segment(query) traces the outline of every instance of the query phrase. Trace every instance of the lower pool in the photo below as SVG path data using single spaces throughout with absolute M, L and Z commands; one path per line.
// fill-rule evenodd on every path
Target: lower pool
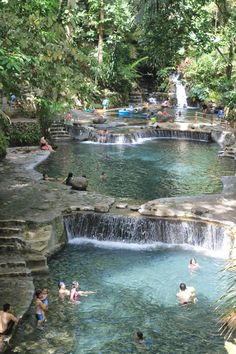
M 219 353 L 224 353 L 224 341 L 219 335 L 218 330 L 219 326 L 215 309 L 217 299 L 222 295 L 226 288 L 226 281 L 219 272 L 224 263 L 222 260 L 181 248 L 170 248 L 146 245 L 129 245 L 121 243 L 94 242 L 86 243 L 81 243 L 80 239 L 74 239 L 75 244 L 70 244 L 49 262 L 50 272 L 49 277 L 39 281 L 37 286 L 49 288 L 49 309 L 47 315 L 47 321 L 41 330 L 36 328 L 34 313 L 34 307 L 32 306 L 25 320 L 18 328 L 13 345 L 13 351 L 22 354 L 35 354 L 39 353 L 60 354 L 140 353 L 147 352 L 151 354 L 163 353 L 167 354 L 184 353 L 188 354 Z M 63 281 L 69 286 L 73 280 L 79 280 L 82 290 L 95 290 L 96 294 L 80 298 L 80 302 L 76 304 L 70 303 L 68 299 L 63 300 L 58 297 L 57 288 L 57 281 Z M 198 300 L 196 304 L 183 307 L 177 304 L 176 297 L 180 281 L 195 287 Z M 201 268 L 197 272 L 191 273 L 188 268 L 189 258 L 196 256 Z M 134 340 L 134 333 L 138 330 L 143 331 L 146 340 L 144 345 L 136 344 Z

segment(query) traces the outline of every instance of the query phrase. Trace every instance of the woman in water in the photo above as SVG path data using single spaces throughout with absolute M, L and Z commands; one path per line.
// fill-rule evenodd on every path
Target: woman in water
M 86 296 L 90 294 L 94 294 L 97 292 L 91 291 L 81 291 L 77 290 L 79 289 L 79 283 L 77 281 L 73 281 L 72 286 L 70 293 L 70 301 L 75 302 L 77 302 L 79 300 L 79 296 Z
M 200 267 L 200 266 L 197 262 L 196 258 L 192 258 L 191 257 L 190 262 L 188 266 L 191 271 L 195 271 L 199 269 Z

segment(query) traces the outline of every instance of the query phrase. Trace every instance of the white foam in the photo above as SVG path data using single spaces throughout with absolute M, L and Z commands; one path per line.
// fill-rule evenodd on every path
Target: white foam
M 119 138 L 116 142 L 112 143 L 108 142 L 105 143 L 97 141 L 98 142 L 90 141 L 84 141 L 80 143 L 87 144 L 104 145 L 128 145 L 126 146 L 141 144 L 145 143 L 147 141 L 154 140 L 158 138 L 156 137 L 145 137 L 147 138 L 142 138 L 132 139 L 132 142 L 127 142 L 127 143 L 122 140 L 124 139 Z
M 194 246 L 186 244 L 169 244 L 161 242 L 145 243 L 131 243 L 116 241 L 107 241 L 109 240 L 100 241 L 96 239 L 92 239 L 84 237 L 78 237 L 69 240 L 70 244 L 82 245 L 91 244 L 98 248 L 111 249 L 124 249 L 136 251 L 150 250 L 150 251 L 154 250 L 163 249 L 179 249 L 193 251 L 204 254 L 204 255 L 215 258 L 219 258 L 224 259 L 228 258 L 228 252 L 222 252 L 222 250 L 217 251 L 209 250 L 199 246 Z

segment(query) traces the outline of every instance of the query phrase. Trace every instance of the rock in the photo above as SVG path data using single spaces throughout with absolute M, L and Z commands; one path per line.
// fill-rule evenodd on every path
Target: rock
M 206 208 L 199 206 L 192 208 L 191 211 L 193 214 L 200 216 L 209 212 L 210 211 Z
M 94 207 L 94 211 L 96 212 L 100 212 L 105 213 L 109 212 L 109 206 L 107 204 L 99 203 L 100 204 L 95 204 Z
M 235 194 L 236 192 L 236 176 L 222 176 L 221 178 L 223 185 L 223 193 L 226 194 Z
M 140 207 L 141 206 L 134 205 L 130 205 L 129 208 L 131 211 L 138 211 Z
M 107 119 L 106 119 L 102 117 L 97 117 L 93 119 L 93 123 L 96 124 L 101 124 L 105 123 Z
M 123 209 L 127 208 L 128 204 L 126 203 L 120 203 L 116 205 L 116 208 L 119 209 Z
M 94 211 L 94 206 L 88 205 L 82 205 L 84 206 L 80 206 L 80 210 L 83 211 Z

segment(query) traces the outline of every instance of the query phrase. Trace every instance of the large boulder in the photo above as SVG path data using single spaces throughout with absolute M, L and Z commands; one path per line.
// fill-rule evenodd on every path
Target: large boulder
M 71 173 L 69 173 L 67 178 L 66 181 L 66 185 L 68 185 L 72 187 L 72 189 L 82 191 L 86 191 L 87 189 L 88 184 L 88 180 L 87 180 L 86 176 L 73 177 L 73 174 Z

